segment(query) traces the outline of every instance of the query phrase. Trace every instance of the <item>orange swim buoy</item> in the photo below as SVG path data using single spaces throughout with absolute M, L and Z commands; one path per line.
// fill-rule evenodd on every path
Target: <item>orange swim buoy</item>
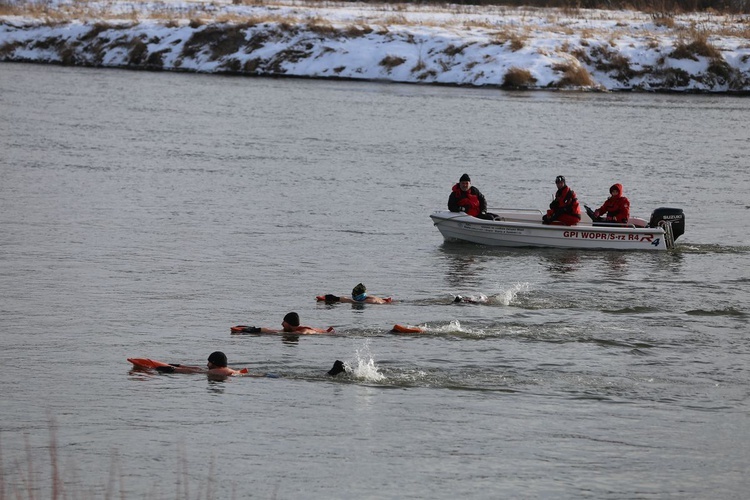
M 424 333 L 424 329 L 420 327 L 412 326 L 407 326 L 396 324 L 392 328 L 391 333 L 400 333 L 404 334 L 413 333 Z
M 133 364 L 134 368 L 144 370 L 155 369 L 158 367 L 163 367 L 172 366 L 167 363 L 162 362 L 154 360 L 147 358 L 127 358 L 127 362 L 128 361 Z

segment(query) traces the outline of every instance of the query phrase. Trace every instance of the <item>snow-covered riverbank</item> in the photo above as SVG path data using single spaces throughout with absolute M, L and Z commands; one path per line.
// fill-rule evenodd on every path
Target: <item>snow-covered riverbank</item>
M 539 89 L 572 88 L 609 90 L 750 91 L 750 17 L 703 14 L 660 16 L 628 11 L 572 10 L 461 6 L 446 7 L 393 4 L 270 2 L 250 5 L 194 2 L 76 2 L 35 10 L 17 8 L 0 10 L 0 60 L 157 70 L 374 80 Z

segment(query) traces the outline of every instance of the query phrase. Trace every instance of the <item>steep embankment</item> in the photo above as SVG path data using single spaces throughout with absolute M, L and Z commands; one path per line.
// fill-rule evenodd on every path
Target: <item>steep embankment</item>
M 69 12 L 41 19 L 26 15 L 0 15 L 0 60 L 139 69 L 326 78 L 340 78 L 538 89 L 573 88 L 608 90 L 750 91 L 750 21 L 745 17 L 676 18 L 628 12 L 533 10 L 472 7 L 469 11 L 410 6 L 396 12 L 391 8 L 343 4 L 335 8 L 301 4 L 282 6 L 205 5 L 198 10 L 143 3 L 137 11 L 78 14 Z

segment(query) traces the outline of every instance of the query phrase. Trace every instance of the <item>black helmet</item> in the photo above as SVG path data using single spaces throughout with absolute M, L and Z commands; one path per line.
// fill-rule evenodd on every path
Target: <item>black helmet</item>
M 565 183 L 566 181 L 565 177 L 561 175 L 558 175 L 555 180 L 555 184 L 556 183 L 560 182 Z

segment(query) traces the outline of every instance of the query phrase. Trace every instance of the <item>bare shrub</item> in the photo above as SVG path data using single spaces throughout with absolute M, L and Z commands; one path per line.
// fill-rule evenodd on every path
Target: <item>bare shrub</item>
M 322 36 L 331 37 L 338 35 L 338 30 L 329 22 L 319 18 L 314 18 L 307 25 L 309 30 L 314 33 Z
M 264 31 L 259 31 L 252 36 L 245 44 L 246 49 L 245 49 L 248 54 L 263 47 L 270 37 L 270 34 Z
M 283 74 L 287 71 L 283 66 L 284 62 L 296 63 L 305 58 L 309 57 L 311 54 L 302 50 L 289 48 L 281 51 L 274 56 L 267 64 L 268 71 L 274 74 Z
M 425 71 L 417 76 L 417 80 L 423 81 L 429 78 L 433 78 L 437 77 L 437 71 L 433 69 L 431 70 Z
M 426 68 L 426 65 L 424 61 L 420 58 L 417 62 L 416 64 L 411 70 L 412 73 L 416 73 L 422 71 Z
M 608 45 L 600 45 L 592 48 L 591 53 L 592 61 L 597 70 L 609 73 L 613 73 L 615 78 L 621 81 L 626 81 L 632 78 L 637 73 L 630 67 L 630 60 L 625 56 L 613 50 Z
M 278 24 L 278 28 L 280 32 L 290 34 L 288 35 L 295 36 L 299 31 L 298 26 L 294 23 L 289 21 L 279 21 Z
M 237 52 L 245 43 L 245 33 L 242 31 L 243 27 L 235 26 L 208 26 L 203 29 L 192 34 L 191 38 L 186 41 L 183 47 L 181 56 L 186 57 L 193 57 L 203 49 L 206 48 L 211 51 L 211 60 L 217 60 L 223 57 Z
M 141 40 L 137 38 L 134 38 L 131 43 L 128 53 L 127 60 L 127 64 L 131 66 L 140 66 L 143 62 L 146 55 L 148 51 L 147 45 Z
M 537 80 L 528 69 L 526 69 L 515 67 L 510 67 L 503 78 L 502 87 L 504 88 L 519 89 L 526 89 L 536 85 Z
M 404 15 L 392 15 L 387 17 L 383 20 L 383 24 L 392 26 L 397 25 L 407 25 L 411 24 Z
M 144 65 L 146 68 L 155 70 L 159 69 L 163 69 L 164 65 L 164 54 L 169 52 L 169 49 L 164 49 L 159 51 L 151 53 L 147 58 Z
M 0 45 L 0 59 L 5 59 L 9 57 L 13 53 L 14 53 L 17 48 L 23 45 L 20 41 L 16 41 L 12 42 L 7 42 L 4 44 Z
M 663 27 L 671 29 L 675 29 L 676 23 L 673 15 L 665 13 L 660 12 L 658 13 L 652 13 L 651 16 L 655 25 L 659 27 Z
M 398 56 L 386 55 L 379 63 L 379 65 L 384 67 L 388 69 L 389 71 L 395 67 L 399 66 L 406 62 L 406 58 Z
M 80 38 L 81 41 L 89 41 L 95 38 L 100 34 L 110 29 L 111 25 L 107 23 L 101 22 L 96 22 L 89 31 Z
M 691 77 L 689 73 L 682 69 L 678 68 L 666 68 L 661 71 L 658 74 L 663 80 L 664 87 L 669 88 L 673 88 L 686 87 L 690 83 Z
M 462 54 L 465 49 L 474 43 L 465 43 L 458 46 L 451 44 L 443 50 L 443 53 L 451 57 L 453 57 L 457 55 Z
M 506 30 L 506 31 L 499 32 L 494 35 L 495 43 L 499 44 L 503 44 L 508 43 L 511 50 L 515 52 L 523 48 L 528 37 L 513 31 Z
M 554 65 L 552 69 L 559 72 L 563 73 L 563 76 L 553 85 L 559 88 L 566 87 L 589 87 L 594 85 L 594 83 L 589 72 L 583 67 L 578 64 L 567 62 Z
M 189 22 L 189 27 L 193 29 L 196 29 L 204 25 L 204 21 L 202 19 L 198 18 L 191 18 Z
M 519 34 L 513 34 L 510 38 L 510 47 L 513 52 L 516 52 L 522 49 L 525 45 L 527 37 L 518 35 Z
M 742 72 L 737 69 L 732 67 L 723 59 L 713 59 L 710 62 L 706 71 L 704 81 L 709 85 L 726 85 L 729 90 L 744 90 L 750 82 L 750 78 L 743 76 Z
M 368 25 L 362 24 L 356 25 L 352 24 L 347 26 L 343 29 L 342 34 L 349 38 L 355 38 L 367 35 L 373 32 L 373 28 Z
M 574 56 L 578 60 L 583 63 L 591 65 L 592 61 L 589 55 L 585 49 L 579 47 L 571 51 L 570 54 Z
M 262 64 L 262 60 L 259 58 L 255 58 L 253 59 L 247 60 L 242 68 L 243 72 L 252 74 L 258 72 Z
M 709 42 L 706 35 L 695 35 L 693 41 L 687 43 L 681 41 L 676 44 L 673 50 L 668 56 L 675 59 L 689 59 L 697 61 L 699 56 L 711 58 L 722 58 L 721 51 Z
M 228 58 L 220 65 L 220 69 L 228 73 L 239 73 L 242 67 L 242 63 L 238 60 L 234 58 Z

